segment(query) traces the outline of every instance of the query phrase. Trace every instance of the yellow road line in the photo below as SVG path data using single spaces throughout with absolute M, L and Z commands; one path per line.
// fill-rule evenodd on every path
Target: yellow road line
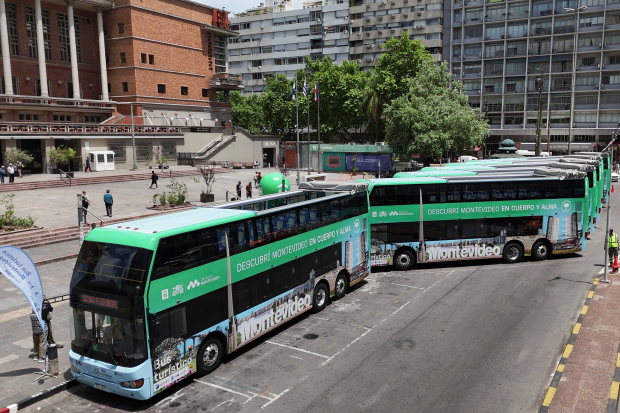
M 397 300 L 393 302 L 395 304 L 399 302 L 399 300 Z
M 590 291 L 588 294 L 587 298 L 591 298 L 589 299 L 593 298 L 594 292 L 595 291 Z
M 573 345 L 569 344 L 568 343 L 563 353 L 562 357 L 567 358 L 568 358 L 572 351 L 573 347 Z
M 581 311 L 581 314 L 584 315 L 586 314 L 588 310 L 588 306 L 586 305 L 584 305 Z
M 548 407 L 549 407 L 555 394 L 556 390 L 556 388 L 554 387 L 550 387 L 545 397 L 543 402 L 543 406 Z
M 580 330 L 581 326 L 581 323 L 576 323 L 575 327 L 574 328 L 572 333 L 574 334 L 578 334 Z
M 565 367 L 565 365 L 563 364 L 559 364 L 557 370 L 559 372 L 563 372 Z
M 612 381 L 612 385 L 610 390 L 610 394 L 609 398 L 612 399 L 617 400 L 620 388 L 620 382 Z
M 620 367 L 620 353 L 617 354 L 616 367 Z

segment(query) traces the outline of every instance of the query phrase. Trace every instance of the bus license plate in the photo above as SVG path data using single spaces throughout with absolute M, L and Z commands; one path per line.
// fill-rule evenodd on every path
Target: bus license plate
M 94 384 L 95 389 L 101 390 L 103 391 L 107 391 L 107 390 L 106 386 L 105 386 L 98 384 Z

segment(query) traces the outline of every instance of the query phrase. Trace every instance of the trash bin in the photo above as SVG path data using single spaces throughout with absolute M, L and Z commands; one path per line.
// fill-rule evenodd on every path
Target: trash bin
M 52 344 L 47 347 L 48 365 L 48 373 L 55 376 L 59 375 L 58 354 L 57 344 Z

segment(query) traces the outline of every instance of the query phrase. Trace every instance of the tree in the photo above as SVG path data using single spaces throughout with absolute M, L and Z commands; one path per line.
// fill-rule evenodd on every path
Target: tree
M 50 149 L 47 154 L 49 162 L 50 173 L 55 169 L 57 169 L 59 165 L 67 165 L 74 159 L 76 155 L 76 151 L 69 147 L 62 146 Z
M 269 134 L 280 136 L 282 138 L 291 137 L 294 132 L 294 126 L 296 122 L 295 115 L 295 101 L 292 100 L 292 92 L 293 80 L 289 80 L 285 75 L 279 75 L 266 78 L 267 87 L 260 99 L 263 117 L 263 123 L 264 127 Z M 299 88 L 298 97 L 301 96 L 301 86 L 298 81 Z M 302 123 L 302 113 L 300 110 L 300 124 Z M 300 101 L 300 109 L 301 111 L 302 105 Z
M 374 120 L 375 141 L 379 142 L 380 120 L 383 115 L 383 99 L 380 88 L 377 82 L 378 78 L 374 76 L 367 85 L 362 94 L 361 106 L 367 116 Z
M 31 164 L 35 158 L 22 150 L 17 148 L 10 148 L 6 150 L 5 155 L 6 163 L 11 163 L 15 164 L 21 162 L 25 164 Z
M 390 102 L 404 94 L 408 90 L 409 84 L 409 80 L 416 77 L 421 67 L 426 64 L 434 62 L 433 57 L 422 43 L 418 40 L 410 40 L 408 31 L 404 31 L 402 36 L 398 39 L 393 37 L 380 47 L 386 50 L 381 56 L 375 69 L 376 83 L 378 89 L 383 98 L 383 102 Z
M 248 131 L 253 134 L 259 134 L 263 132 L 264 119 L 262 109 L 261 96 L 257 94 L 250 95 L 249 97 L 243 97 L 237 90 L 230 93 L 230 100 L 232 107 L 232 121 L 233 125 L 238 126 Z
M 445 63 L 438 66 L 431 62 L 425 62 L 420 66 L 418 75 L 413 79 L 409 80 L 406 94 L 398 98 L 386 107 L 385 114 L 387 136 L 386 141 L 398 152 L 419 153 L 425 158 L 434 158 L 441 157 L 442 153 L 449 151 L 461 153 L 483 143 L 489 133 L 489 127 L 481 111 L 470 108 L 467 95 L 463 91 L 462 86 L 457 80 L 450 83 L 451 75 Z

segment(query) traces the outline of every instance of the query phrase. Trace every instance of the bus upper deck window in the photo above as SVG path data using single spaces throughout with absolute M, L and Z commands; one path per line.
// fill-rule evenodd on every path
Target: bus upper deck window
M 308 208 L 303 208 L 299 210 L 299 217 L 300 225 L 305 225 L 309 223 L 309 215 Z

